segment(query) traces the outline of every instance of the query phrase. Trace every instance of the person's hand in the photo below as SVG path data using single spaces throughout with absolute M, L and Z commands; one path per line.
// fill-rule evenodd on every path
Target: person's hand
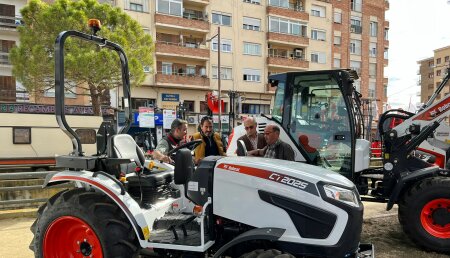
M 195 164 L 198 165 L 202 159 L 203 158 L 197 158 L 199 159 L 195 159 Z
M 168 156 L 164 156 L 162 159 L 162 161 L 171 164 L 169 163 L 174 163 L 174 161 Z

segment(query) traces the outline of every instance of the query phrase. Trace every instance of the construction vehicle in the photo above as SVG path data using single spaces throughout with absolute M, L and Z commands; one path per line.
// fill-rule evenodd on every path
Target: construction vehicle
M 292 146 L 295 152 L 297 161 L 324 167 L 345 176 L 355 184 L 364 201 L 386 202 L 388 211 L 397 203 L 399 207 L 399 220 L 406 234 L 417 244 L 423 248 L 440 252 L 450 252 L 450 180 L 448 171 L 432 165 L 423 158 L 415 156 L 416 148 L 430 138 L 442 122 L 443 118 L 450 113 L 450 95 L 446 95 L 441 101 L 429 105 L 416 114 L 393 115 L 393 112 L 388 112 L 380 118 L 380 127 L 388 117 L 404 118 L 404 121 L 393 128 L 382 132 L 384 149 L 383 157 L 383 168 L 370 168 L 370 142 L 366 139 L 363 115 L 361 111 L 360 94 L 355 90 L 353 83 L 358 77 L 354 71 L 342 69 L 323 71 L 291 72 L 269 76 L 269 83 L 277 87 L 271 116 L 263 115 L 257 118 L 259 132 L 261 133 L 268 124 L 278 125 L 281 129 L 280 138 Z M 243 145 L 237 145 L 237 138 L 245 133 L 242 124 L 235 128 L 226 154 L 245 153 Z M 438 90 L 437 95 L 449 79 L 448 73 Z
M 49 175 L 44 183 L 45 187 L 67 182 L 75 182 L 75 189 L 57 194 L 38 210 L 38 216 L 31 228 L 34 235 L 31 245 L 36 257 L 133 257 L 139 253 L 164 257 L 202 257 L 206 255 L 240 257 L 292 257 L 296 256 L 345 257 L 372 257 L 373 245 L 360 245 L 363 206 L 354 184 L 344 177 L 323 168 L 287 161 L 274 164 L 272 160 L 243 157 L 206 157 L 195 169 L 192 159 L 191 151 L 200 141 L 189 142 L 172 150 L 174 165 L 145 160 L 141 150 L 126 132 L 132 119 L 129 108 L 130 90 L 128 67 L 126 55 L 120 46 L 104 38 L 75 31 L 66 31 L 59 34 L 55 44 L 55 59 L 56 117 L 60 127 L 71 139 L 73 150 L 71 154 L 57 157 L 57 166 L 66 168 L 66 170 Z M 79 138 L 66 121 L 64 111 L 64 42 L 69 36 L 81 39 L 117 51 L 121 64 L 126 125 L 115 135 L 111 125 L 104 121 L 98 133 L 97 156 L 84 156 Z

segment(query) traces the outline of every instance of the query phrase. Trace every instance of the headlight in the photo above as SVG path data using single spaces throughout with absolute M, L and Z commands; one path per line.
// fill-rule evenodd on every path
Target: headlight
M 324 185 L 323 187 L 325 191 L 327 197 L 334 199 L 355 207 L 359 207 L 359 199 L 357 195 L 354 191 L 336 186 L 332 185 Z

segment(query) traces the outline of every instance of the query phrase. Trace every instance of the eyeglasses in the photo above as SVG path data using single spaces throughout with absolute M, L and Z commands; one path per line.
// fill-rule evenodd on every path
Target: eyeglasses
M 245 130 L 253 129 L 254 128 L 253 124 L 252 126 L 245 127 Z

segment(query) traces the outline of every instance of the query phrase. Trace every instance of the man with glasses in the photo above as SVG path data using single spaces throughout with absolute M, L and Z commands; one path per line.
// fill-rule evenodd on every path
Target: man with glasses
M 257 123 L 255 118 L 253 117 L 248 117 L 244 122 L 244 127 L 246 131 L 246 134 L 237 139 L 239 140 L 237 141 L 241 140 L 243 141 L 248 152 L 249 151 L 250 151 L 258 149 L 263 149 L 267 144 L 263 134 L 259 134 L 257 131 Z
M 256 156 L 262 156 L 266 158 L 270 158 L 286 160 L 295 161 L 295 154 L 291 146 L 284 142 L 279 139 L 280 133 L 280 128 L 276 125 L 267 125 L 264 131 L 264 137 L 268 145 L 262 149 L 259 149 L 248 152 L 249 155 Z

